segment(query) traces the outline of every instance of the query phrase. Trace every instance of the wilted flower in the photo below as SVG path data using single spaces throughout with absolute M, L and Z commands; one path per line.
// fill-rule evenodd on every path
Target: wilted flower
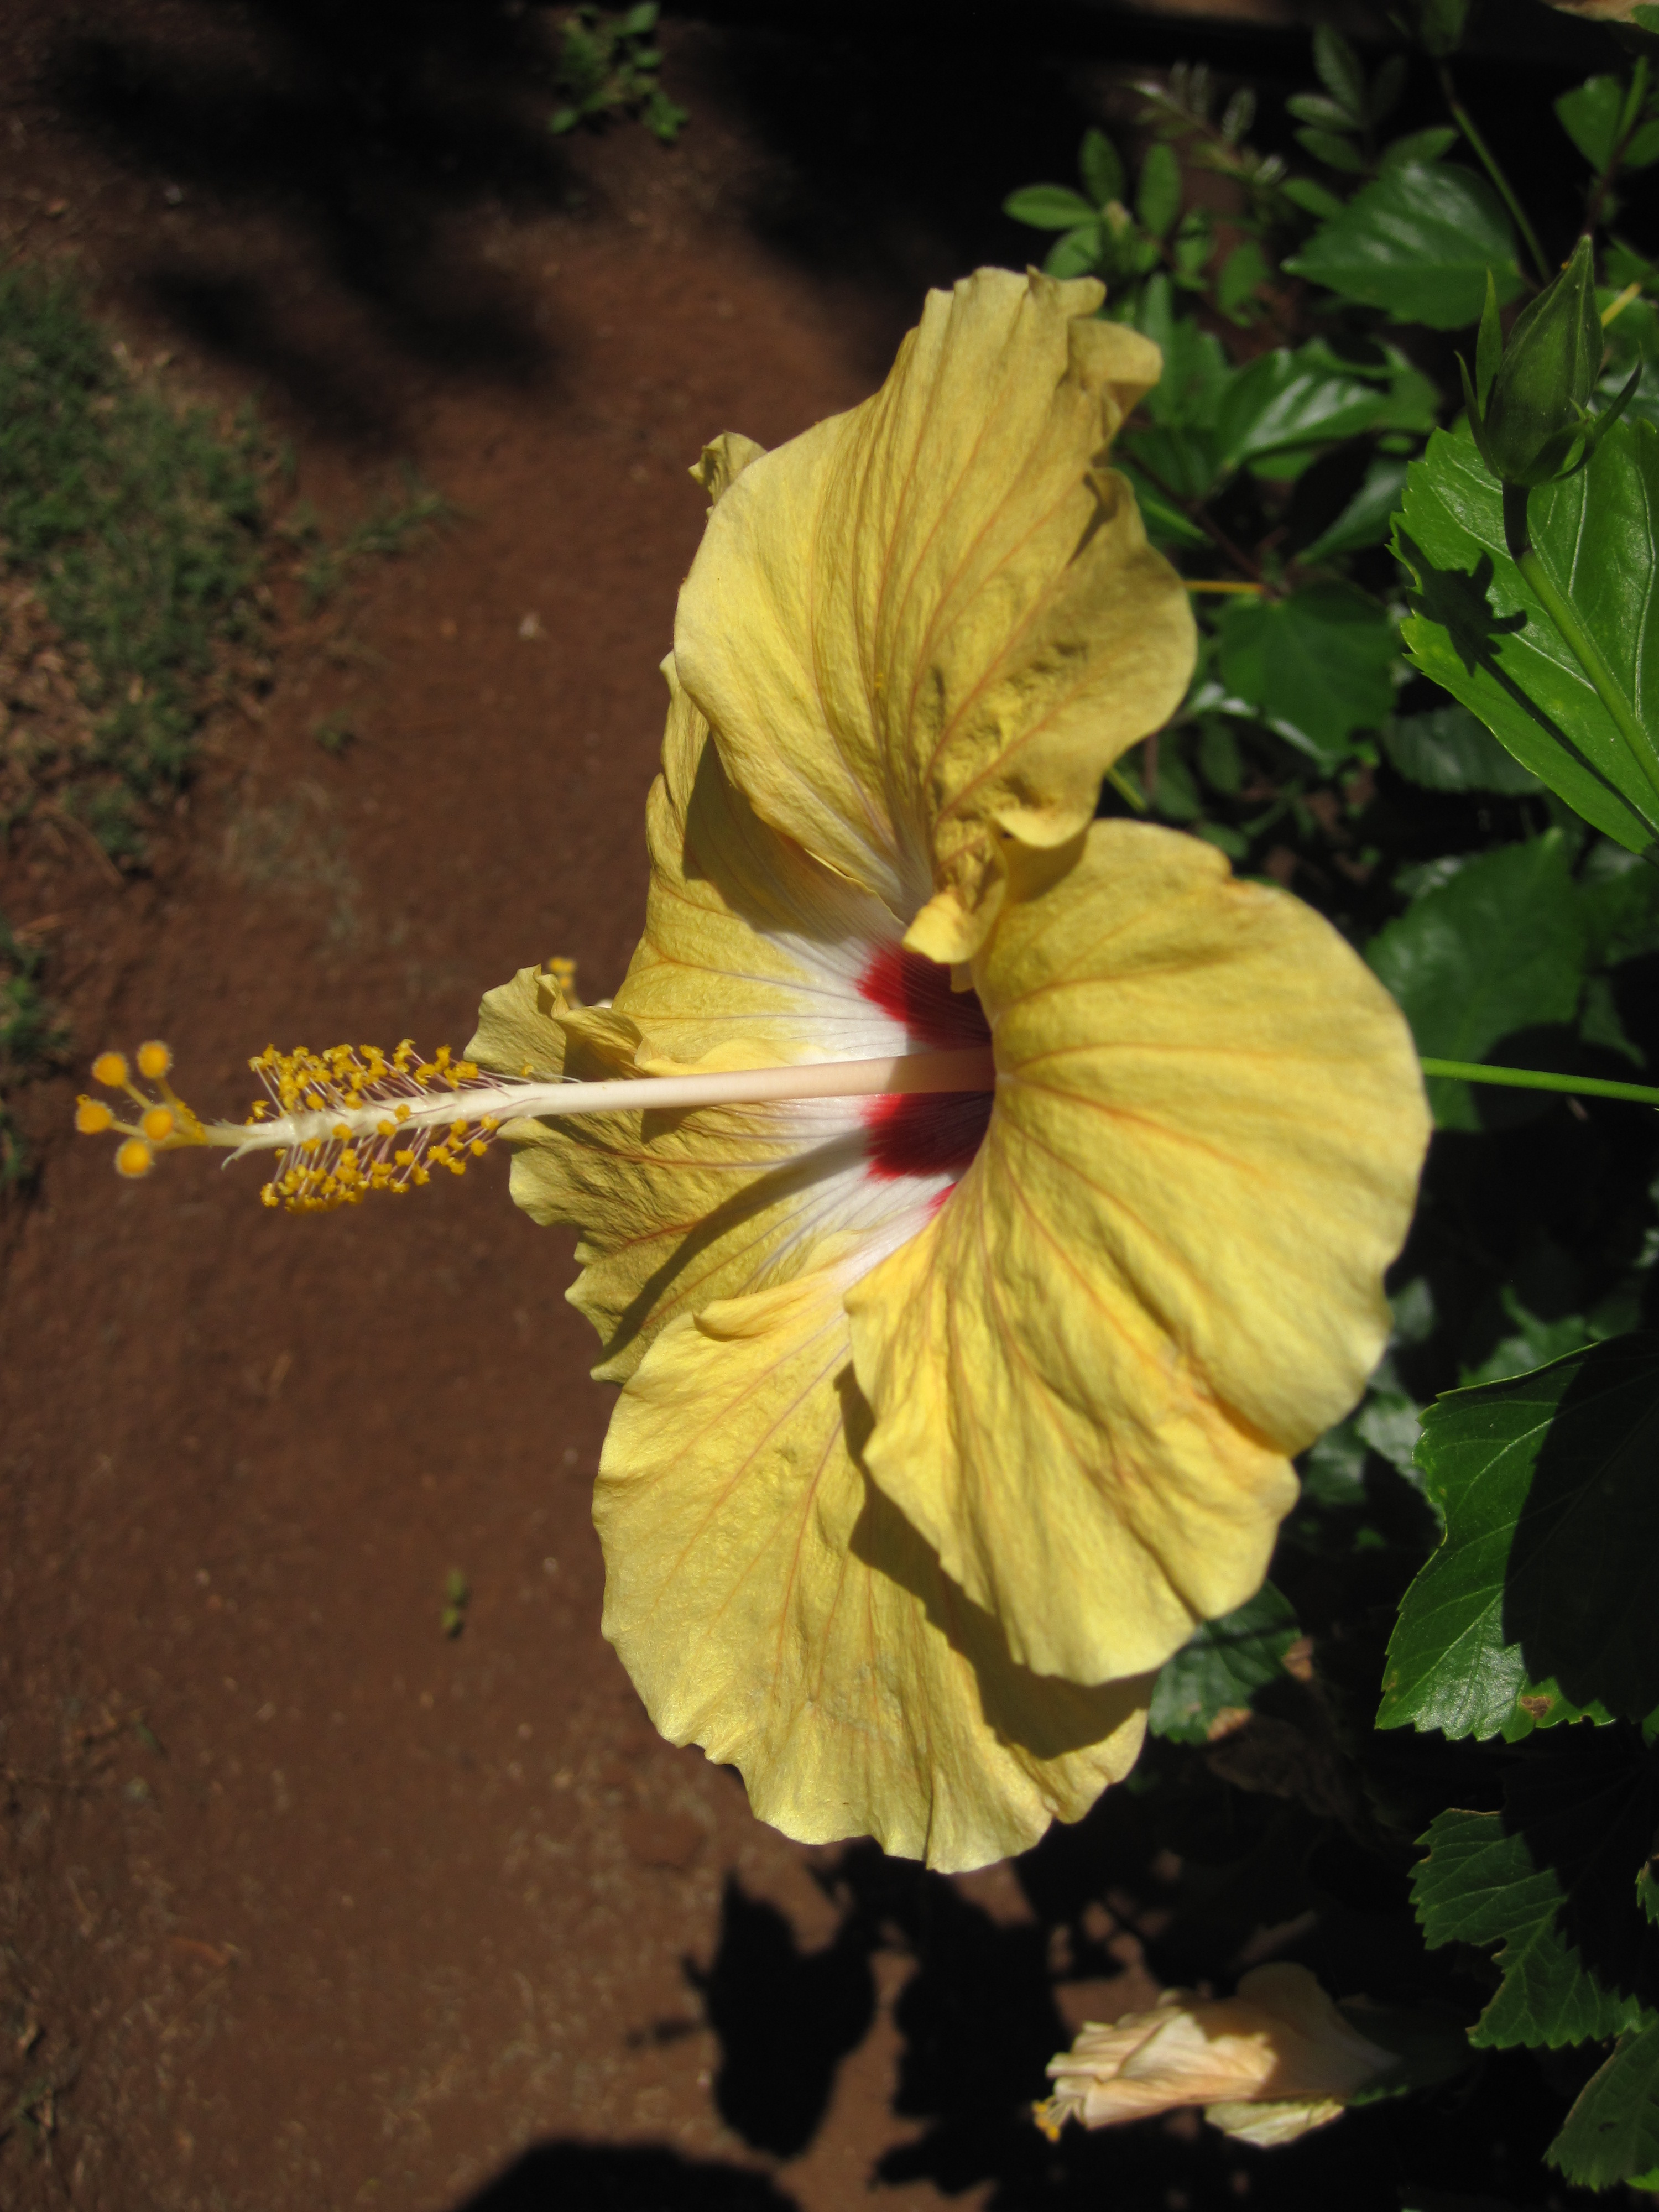
M 1074 1820 L 1138 1755 L 1152 1674 L 1194 1627 L 1254 1593 L 1297 1485 L 1288 1461 L 1357 1398 L 1389 1327 L 1380 1279 L 1408 1224 L 1428 1122 L 1411 1037 L 1391 1000 L 1334 930 L 1285 893 L 1232 880 L 1221 854 L 1194 837 L 1093 817 L 1103 772 L 1180 703 L 1195 651 L 1187 597 L 1106 459 L 1119 422 L 1160 372 L 1155 347 L 1095 314 L 1102 288 L 989 270 L 930 301 L 881 392 L 771 454 L 731 436 L 707 450 L 700 473 L 716 503 L 678 608 L 663 769 L 647 810 L 652 876 L 645 934 L 612 1006 L 579 1008 L 556 963 L 489 994 L 468 1060 L 372 1051 L 260 1056 L 274 1116 L 238 1127 L 203 1124 L 166 1092 L 167 1132 L 116 1123 L 141 1150 L 204 1141 L 282 1150 L 272 1200 L 327 1205 L 462 1169 L 505 1121 L 516 1199 L 538 1221 L 577 1224 L 583 1273 L 572 1294 L 605 1340 L 599 1375 L 622 1383 L 595 1499 L 607 1571 L 605 1625 L 661 1731 L 742 1768 L 757 1813 L 803 1839 L 872 1833 L 888 1850 L 963 1869 L 1027 1846 L 1054 1816 Z
M 1055 2057 L 1046 2070 L 1057 2085 L 1055 2094 L 1035 2111 L 1039 2124 L 1053 2137 L 1070 2118 L 1094 2129 L 1139 2119 L 1181 2106 L 1203 2106 L 1206 2118 L 1229 2134 L 1262 2148 L 1286 2142 L 1335 2118 L 1354 2095 L 1401 2065 L 1396 2055 L 1369 2041 L 1351 2025 L 1309 1970 L 1296 1964 L 1272 1964 L 1245 1973 L 1231 1999 L 1200 1999 L 1178 1990 L 1165 1992 L 1153 2009 L 1127 2015 L 1112 2026 L 1085 2025 L 1069 2051 Z

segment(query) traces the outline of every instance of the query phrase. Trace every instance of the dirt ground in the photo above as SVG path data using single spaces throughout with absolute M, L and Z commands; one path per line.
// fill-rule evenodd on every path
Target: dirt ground
M 1006 85 L 994 156 L 943 56 L 927 89 L 941 104 L 899 200 L 822 180 L 869 122 L 836 106 L 860 63 L 822 87 L 763 40 L 673 26 L 669 80 L 694 120 L 672 152 L 631 127 L 559 149 L 531 69 L 545 18 L 516 6 L 13 0 L 0 27 L 0 248 L 77 263 L 135 352 L 222 405 L 250 394 L 295 453 L 295 494 L 349 521 L 410 461 L 455 504 L 455 520 L 309 617 L 279 585 L 269 696 L 210 725 L 204 773 L 143 878 L 122 884 L 76 846 L 21 848 L 4 861 L 0 907 L 43 941 L 80 1064 L 26 1101 L 43 1176 L 0 1228 L 0 2174 L 8 2212 L 653 2208 L 907 2207 L 1188 2202 L 1260 2194 L 1259 2168 L 1187 2124 L 1051 2153 L 1024 2115 L 1068 2025 L 1140 1999 L 1156 1899 L 1105 1863 L 1093 1823 L 981 1877 L 929 1881 L 868 1850 L 801 1850 L 751 1820 L 734 1777 L 657 1740 L 599 1628 L 601 1573 L 587 1498 L 608 1411 L 586 1325 L 564 1303 L 570 1249 L 511 1208 L 500 1158 L 412 1200 L 307 1220 L 262 1209 L 254 1172 L 173 1160 L 142 1185 L 117 1182 L 107 1149 L 64 1134 L 79 1069 L 100 1047 L 169 1039 L 184 1094 L 204 1113 L 244 1108 L 248 1055 L 270 1042 L 465 1042 L 480 994 L 531 958 L 573 955 L 592 992 L 619 979 L 642 913 L 642 807 L 659 747 L 674 597 L 702 525 L 687 465 L 724 428 L 775 443 L 872 387 L 929 281 L 965 267 L 1044 131 L 1075 143 L 1063 70 Z M 471 1593 L 459 1637 L 440 1626 L 452 1570 Z

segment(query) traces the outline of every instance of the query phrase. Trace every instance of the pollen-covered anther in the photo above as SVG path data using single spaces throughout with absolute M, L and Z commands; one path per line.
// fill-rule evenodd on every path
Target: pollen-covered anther
M 465 1093 L 484 1091 L 498 1108 L 501 1082 L 442 1046 L 428 1060 L 406 1038 L 390 1054 L 377 1046 L 336 1046 L 319 1054 L 303 1047 L 283 1054 L 272 1046 L 249 1062 L 269 1096 L 252 1110 L 246 1129 L 255 1146 L 284 1142 L 276 1170 L 262 1193 L 265 1204 L 311 1212 L 358 1202 L 370 1190 L 404 1192 L 427 1184 L 436 1167 L 463 1174 L 468 1158 L 483 1154 L 503 1118 L 499 1112 L 465 1113 Z

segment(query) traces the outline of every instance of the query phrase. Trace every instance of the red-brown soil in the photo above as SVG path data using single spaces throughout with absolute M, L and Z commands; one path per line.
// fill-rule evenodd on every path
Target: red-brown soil
M 283 133 L 364 128 L 362 112 L 329 117 L 329 40 L 308 18 L 175 7 L 16 9 L 5 33 L 0 224 L 14 252 L 76 260 L 135 351 L 222 404 L 249 392 L 297 449 L 297 490 L 337 525 L 407 456 L 459 511 L 428 545 L 358 581 L 313 622 L 281 590 L 273 690 L 252 717 L 218 716 L 188 810 L 157 834 L 153 874 L 118 887 L 83 849 L 38 841 L 7 860 L 0 906 L 50 946 L 49 988 L 72 1020 L 77 1069 L 32 1091 L 21 1109 L 45 1161 L 37 1194 L 6 1215 L 0 1313 L 0 2198 L 15 2208 L 455 2207 L 540 2144 L 489 2204 L 842 2206 L 922 2124 L 892 2112 L 899 2040 L 888 2003 L 910 1969 L 866 1857 L 864 1934 L 843 1936 L 833 1854 L 801 1851 L 750 1819 L 735 1778 L 657 1741 L 599 1628 L 600 1571 L 587 1497 L 609 1407 L 566 1287 L 569 1241 L 535 1231 L 507 1202 L 501 1159 L 405 1202 L 306 1221 L 264 1211 L 254 1173 L 176 1159 L 142 1185 L 118 1183 L 106 1146 L 64 1138 L 76 1074 L 99 1047 L 165 1036 L 201 1110 L 241 1110 L 248 1054 L 271 1041 L 466 1041 L 479 994 L 532 957 L 574 954 L 591 988 L 615 984 L 641 921 L 643 813 L 665 702 L 657 667 L 702 515 L 686 465 L 723 427 L 775 442 L 870 389 L 916 295 L 805 275 L 757 241 L 745 211 L 768 176 L 693 38 L 677 46 L 696 120 L 672 154 L 629 128 L 554 160 L 539 133 L 545 99 L 433 47 L 459 100 L 495 98 L 430 153 L 478 170 L 467 194 L 416 191 L 406 168 L 288 149 Z M 1043 1929 L 1006 1870 L 955 1887 L 983 1941 L 1016 1940 L 1050 2048 Z M 884 2192 L 896 2207 L 941 2202 L 927 2160 Z M 459 1638 L 439 1626 L 451 1569 L 472 1592 Z M 489 134 L 530 149 L 491 182 Z M 338 758 L 314 740 L 325 720 L 354 733 Z

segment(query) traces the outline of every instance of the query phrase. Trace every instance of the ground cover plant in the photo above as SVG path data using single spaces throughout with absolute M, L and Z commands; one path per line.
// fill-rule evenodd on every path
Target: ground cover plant
M 77 746 L 32 743 L 26 718 L 10 732 L 4 772 L 8 835 L 46 798 L 85 823 L 112 858 L 133 860 L 142 854 L 141 811 L 173 797 L 187 780 L 216 654 L 252 635 L 258 619 L 251 595 L 260 569 L 262 452 L 250 417 L 228 435 L 203 410 L 176 407 L 136 376 L 68 279 L 17 267 L 0 277 L 0 525 L 9 572 L 31 581 L 69 649 L 92 727 Z
M 1160 732 L 1112 765 L 1109 836 L 1149 810 L 1325 913 L 1403 1007 L 1429 1075 L 1438 1133 L 1411 1241 L 1391 1274 L 1393 1339 L 1358 1409 L 1311 1447 L 1267 1584 L 1168 1658 L 1145 1701 L 1152 1741 L 1105 1803 L 1122 1855 L 1179 1854 L 1151 1952 L 1169 1982 L 1237 1981 L 1231 1995 L 1167 2002 L 1079 2045 L 1058 2069 L 1047 2124 L 1105 2124 L 1200 2100 L 1226 2132 L 1267 2147 L 1408 2091 L 1446 2112 L 1489 2093 L 1496 2053 L 1542 2052 L 1528 2090 L 1558 2170 L 1585 2188 L 1652 2179 L 1654 1996 L 1650 1968 L 1652 1672 L 1644 1488 L 1655 1373 L 1647 1319 L 1653 1224 L 1650 1066 L 1650 731 L 1643 695 L 1650 447 L 1642 384 L 1652 276 L 1636 241 L 1612 233 L 1620 173 L 1646 158 L 1648 81 L 1639 48 L 1562 99 L 1562 125 L 1585 155 L 1593 252 L 1553 283 L 1575 228 L 1494 177 L 1453 89 L 1445 120 L 1387 137 L 1407 71 L 1371 68 L 1327 34 L 1298 109 L 1307 175 L 1251 153 L 1249 106 L 1193 72 L 1144 92 L 1136 163 L 1102 131 L 1084 142 L 1081 185 L 1022 189 L 1011 206 L 1056 233 L 1055 274 L 1107 276 L 1106 315 L 1158 348 L 1164 373 L 1118 428 L 1117 453 L 1201 612 L 1195 677 Z M 474 1068 L 396 1060 L 271 1063 L 272 1113 L 386 1111 L 392 1083 L 428 1135 L 354 1172 L 463 1165 L 505 1103 Z M 526 971 L 486 1059 L 512 1079 L 557 1036 L 631 1077 L 633 1044 L 551 969 Z M 276 1196 L 335 1198 L 353 1178 L 321 1131 L 291 1142 Z M 1402 2203 L 1450 2185 L 1534 2201 L 1540 2184 L 1525 2148 L 1501 2170 L 1408 2173 Z M 1459 9 L 1439 5 L 1416 20 L 1433 80 L 1455 66 Z M 125 1143 L 155 1149 L 199 1134 L 161 1090 Z M 1290 1929 L 1273 1966 L 1238 1970 L 1243 1940 L 1262 1925 Z M 1218 211 L 1188 207 L 1193 175 L 1207 169 L 1237 190 Z M 753 458 L 727 448 L 707 465 L 721 499 Z M 165 1084 L 166 1057 L 148 1048 L 139 1073 Z

